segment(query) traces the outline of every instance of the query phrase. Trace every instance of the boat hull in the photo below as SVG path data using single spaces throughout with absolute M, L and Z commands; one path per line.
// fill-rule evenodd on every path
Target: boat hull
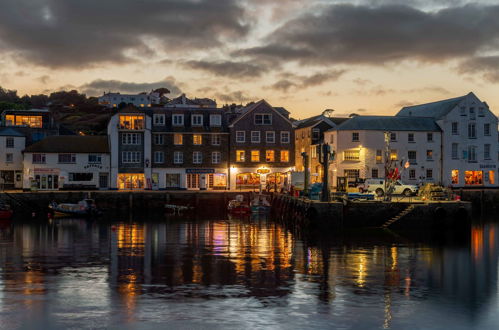
M 7 220 L 11 219 L 13 215 L 13 211 L 11 210 L 0 210 L 0 220 Z

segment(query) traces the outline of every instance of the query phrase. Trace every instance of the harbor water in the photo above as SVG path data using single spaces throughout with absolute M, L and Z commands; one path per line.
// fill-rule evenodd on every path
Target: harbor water
M 0 227 L 0 329 L 47 329 L 86 328 L 155 329 L 161 328 L 184 329 L 245 329 L 260 328 L 283 329 L 339 328 L 346 329 L 497 329 L 499 325 L 498 263 L 499 228 L 497 222 L 477 219 L 467 233 L 440 233 L 436 235 L 388 232 L 380 230 L 333 233 L 306 233 L 265 217 L 240 219 L 172 217 L 157 216 L 149 219 L 121 218 L 97 221 L 70 219 L 1 222 Z

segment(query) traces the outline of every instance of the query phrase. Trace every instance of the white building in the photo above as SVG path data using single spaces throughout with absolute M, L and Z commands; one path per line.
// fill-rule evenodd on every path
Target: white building
M 114 108 L 118 107 L 121 103 L 125 103 L 127 105 L 132 104 L 137 107 L 150 107 L 156 104 L 160 104 L 161 100 L 161 94 L 157 92 L 144 93 L 138 94 L 128 94 L 114 93 L 108 92 L 110 93 L 104 93 L 104 95 L 99 97 L 98 100 L 99 104 L 104 105 L 110 108 Z
M 0 127 L 0 189 L 18 188 L 22 188 L 23 158 L 22 151 L 25 147 L 26 138 L 23 134 L 14 128 L 6 127 Z
M 425 104 L 406 107 L 398 112 L 397 117 L 429 117 L 435 120 L 442 131 L 442 182 L 444 186 L 461 187 L 495 187 L 499 186 L 497 174 L 498 152 L 498 119 L 490 110 L 487 103 L 480 101 L 472 92 L 464 96 Z
M 68 189 L 92 189 L 99 188 L 106 190 L 109 186 L 110 157 L 107 136 L 51 136 L 31 145 L 24 150 L 24 170 L 23 189 L 49 190 Z
M 432 118 L 412 118 L 389 116 L 356 116 L 324 133 L 324 141 L 330 144 L 335 152 L 335 157 L 330 168 L 332 186 L 336 186 L 338 177 L 362 178 L 385 178 L 385 132 L 390 132 L 390 159 L 399 161 L 399 168 L 403 169 L 401 173 L 401 179 L 406 183 L 433 182 L 438 184 L 441 180 L 440 164 L 441 160 L 441 130 Z M 406 170 L 403 166 L 408 160 L 410 165 Z

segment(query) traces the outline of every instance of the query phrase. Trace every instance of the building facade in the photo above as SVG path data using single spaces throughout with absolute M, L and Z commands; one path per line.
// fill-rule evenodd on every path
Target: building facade
M 385 178 L 385 165 L 388 155 L 390 161 L 396 161 L 400 170 L 401 179 L 404 183 L 413 184 L 428 182 L 441 183 L 441 156 L 442 134 L 440 128 L 432 118 L 406 118 L 390 116 L 355 116 L 337 127 L 326 132 L 325 137 L 335 152 L 335 156 L 330 168 L 332 186 L 336 186 L 338 177 L 357 178 L 367 179 L 372 178 Z M 390 135 L 388 146 L 385 141 L 385 131 Z M 405 167 L 408 161 L 409 167 Z M 389 154 L 385 151 L 390 150 Z
M 289 172 L 294 170 L 295 161 L 294 138 L 294 127 L 289 118 L 289 114 L 284 108 L 274 108 L 264 100 L 262 100 L 238 111 L 238 116 L 229 123 L 230 137 L 230 189 L 256 189 L 270 187 L 278 187 L 283 184 Z
M 96 189 L 105 189 L 109 188 L 110 157 L 107 136 L 51 136 L 29 146 L 24 151 L 24 160 L 23 165 L 24 169 L 23 190 Z
M 497 167 L 499 158 L 498 147 L 498 119 L 492 112 L 486 102 L 481 101 L 475 94 L 470 93 L 462 97 L 402 108 L 396 117 L 429 117 L 435 120 L 442 131 L 442 182 L 443 186 L 460 187 L 499 187 Z
M 99 104 L 105 106 L 109 108 L 115 108 L 123 103 L 127 105 L 133 105 L 140 108 L 149 107 L 160 104 L 162 100 L 160 93 L 156 92 L 145 93 L 135 94 L 122 94 L 118 92 L 114 93 L 108 92 L 110 93 L 105 93 L 101 96 L 98 99 Z
M 310 183 L 322 182 L 323 168 L 319 161 L 317 150 L 317 147 L 324 142 L 324 132 L 334 128 L 339 124 L 349 119 L 347 118 L 331 117 L 326 115 L 329 110 L 326 110 L 320 115 L 294 122 L 295 127 L 295 167 L 296 171 L 304 171 L 304 159 L 302 155 L 305 151 L 309 158 Z
M 110 119 L 108 130 L 111 143 L 111 187 L 119 189 L 207 189 L 221 190 L 228 189 L 228 155 L 229 135 L 224 111 L 211 102 L 199 102 L 187 99 L 183 94 L 180 100 L 176 99 L 164 107 L 159 108 L 139 109 L 131 107 L 122 110 Z
M 5 189 L 22 188 L 23 160 L 23 156 L 22 152 L 25 147 L 25 137 L 22 133 L 15 129 L 10 127 L 0 127 L 0 150 L 3 150 L 0 153 L 0 190 Z

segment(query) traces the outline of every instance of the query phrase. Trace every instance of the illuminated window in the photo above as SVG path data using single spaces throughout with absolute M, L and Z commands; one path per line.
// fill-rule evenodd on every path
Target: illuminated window
M 483 183 L 483 171 L 465 171 L 465 185 L 482 185 Z
M 451 173 L 451 183 L 454 184 L 459 184 L 459 170 L 452 170 Z
M 489 172 L 489 183 L 491 184 L 495 184 L 495 171 L 491 170 Z
M 193 144 L 196 145 L 202 145 L 202 135 L 200 134 L 194 134 L 193 137 Z
M 5 116 L 6 126 L 25 126 L 35 128 L 42 128 L 42 116 L 17 115 L 7 115 Z
M 360 160 L 360 150 L 356 149 L 352 150 L 345 150 L 343 154 L 344 157 L 343 157 L 345 161 L 355 161 Z
M 280 153 L 280 161 L 283 162 L 289 162 L 289 151 L 287 150 L 281 150 Z
M 144 116 L 143 116 L 142 116 L 120 115 L 120 129 L 139 130 L 144 129 L 144 124 L 143 126 L 144 120 Z
M 433 160 L 433 150 L 428 150 L 426 151 L 427 159 L 428 160 Z
M 397 160 L 398 156 L 397 154 L 397 150 L 393 149 L 391 150 L 390 151 L 390 159 L 393 160 Z
M 254 162 L 259 162 L 260 160 L 260 151 L 258 150 L 252 150 L 251 153 L 251 161 Z
M 275 154 L 274 150 L 266 150 L 266 161 L 269 162 L 274 162 L 275 160 Z
M 243 150 L 236 150 L 236 162 L 244 162 L 245 160 L 245 151 Z
M 174 144 L 177 145 L 182 145 L 183 143 L 183 135 L 181 134 L 174 134 Z
M 382 158 L 383 160 L 382 154 L 382 150 L 376 150 L 376 154 L 375 159 L 376 163 L 382 163 Z

